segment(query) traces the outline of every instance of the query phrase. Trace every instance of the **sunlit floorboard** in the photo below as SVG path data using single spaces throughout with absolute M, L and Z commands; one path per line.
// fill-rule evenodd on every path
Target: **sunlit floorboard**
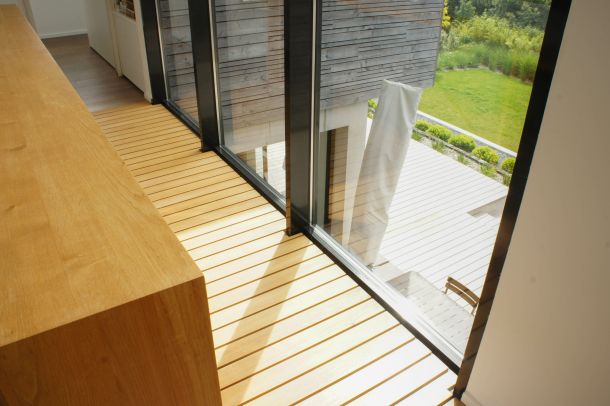
M 227 405 L 246 404 L 282 405 L 301 402 L 314 405 L 347 403 L 374 404 L 409 403 L 409 399 L 431 405 L 445 402 L 450 396 L 448 389 L 455 380 L 455 375 L 423 345 L 303 235 L 285 236 L 283 216 L 213 152 L 200 153 L 198 139 L 161 106 L 139 104 L 95 113 L 96 118 L 111 143 L 205 276 L 223 401 Z

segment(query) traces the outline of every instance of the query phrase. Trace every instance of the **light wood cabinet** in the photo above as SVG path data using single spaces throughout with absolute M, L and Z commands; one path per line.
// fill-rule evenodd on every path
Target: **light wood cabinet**
M 14 6 L 0 6 L 0 190 L 0 298 L 0 405 L 84 405 L 220 405 L 220 395 L 205 286 L 202 274 L 150 202 L 104 136 L 95 120 L 29 25 Z

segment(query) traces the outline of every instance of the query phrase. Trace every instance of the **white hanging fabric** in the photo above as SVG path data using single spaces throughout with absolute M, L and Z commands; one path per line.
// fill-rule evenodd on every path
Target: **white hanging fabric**
M 410 142 L 422 89 L 399 83 L 385 80 L 383 83 L 378 104 L 366 146 L 358 181 L 349 237 L 348 248 L 367 265 L 375 264 L 388 222 L 389 211 L 394 195 Z

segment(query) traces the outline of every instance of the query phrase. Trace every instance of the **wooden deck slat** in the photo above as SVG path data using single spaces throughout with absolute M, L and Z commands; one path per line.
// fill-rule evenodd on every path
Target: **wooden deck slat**
M 391 394 L 382 399 L 408 400 L 411 393 L 419 399 L 446 399 L 448 383 L 455 378 L 430 352 L 309 240 L 304 235 L 286 236 L 284 217 L 213 152 L 199 153 L 199 141 L 180 123 L 159 106 L 143 106 L 139 104 L 132 108 L 121 108 L 96 114 L 110 141 L 171 229 L 203 272 L 206 282 L 217 362 L 225 405 L 250 401 L 261 404 L 285 404 L 302 400 L 310 404 L 335 404 L 335 400 L 381 399 L 378 391 Z
M 358 305 L 341 312 L 326 320 L 314 325 L 271 346 L 260 350 L 219 369 L 219 374 L 221 386 L 227 386 L 263 370 L 300 353 L 316 345 L 348 330 L 352 327 L 360 324 L 382 313 L 383 309 L 371 299 Z
M 225 388 L 221 385 L 221 395 L 225 404 L 239 404 L 253 399 L 282 386 L 293 379 L 314 369 L 335 358 L 356 348 L 381 335 L 394 329 L 405 337 L 409 334 L 402 328 L 397 328 L 397 321 L 385 312 L 375 317 L 311 348 L 300 354 L 270 368 L 253 375 L 247 380 Z M 273 402 L 260 404 L 278 404 Z M 281 394 L 287 397 L 289 393 Z
M 345 379 L 355 372 L 375 362 L 384 356 L 400 347 L 410 344 L 413 340 L 413 336 L 399 325 L 374 337 L 369 341 L 353 347 L 349 352 L 344 353 L 322 365 L 268 393 L 252 403 L 262 405 L 275 404 L 279 402 L 294 403 L 305 398 L 313 392 L 323 390 L 328 384 Z M 315 346 L 312 350 L 316 350 Z
M 213 168 L 194 175 L 178 179 L 158 185 L 145 188 L 146 192 L 153 201 L 158 201 L 162 199 L 166 199 L 170 197 L 177 196 L 197 190 L 201 190 L 214 185 L 237 178 L 239 175 L 222 165 L 220 168 Z
M 208 244 L 189 250 L 189 253 L 193 259 L 200 260 L 218 253 L 232 249 L 242 247 L 243 244 L 247 244 L 257 239 L 269 236 L 269 235 L 284 232 L 286 223 L 284 219 L 278 219 L 278 220 L 265 224 L 259 226 L 255 228 L 251 229 L 249 233 L 242 233 L 220 239 L 212 243 Z
M 210 312 L 215 312 L 226 308 L 237 303 L 243 302 L 254 297 L 257 297 L 269 291 L 282 287 L 294 288 L 297 281 L 330 266 L 334 263 L 325 255 L 320 255 L 313 258 L 309 261 L 304 261 L 292 267 L 286 268 L 273 274 L 265 276 L 252 282 L 242 285 L 222 294 L 212 297 L 208 294 L 209 302 Z
M 208 293 L 209 297 L 212 298 L 219 294 L 232 290 L 251 283 L 255 283 L 259 285 L 261 278 L 270 277 L 276 273 L 290 268 L 296 274 L 297 270 L 293 269 L 294 267 L 299 268 L 302 266 L 309 266 L 309 260 L 323 254 L 315 245 L 310 244 L 304 247 L 281 256 L 277 256 L 269 261 L 212 281 L 207 282 L 209 286 Z
M 254 217 L 245 219 L 237 223 L 229 225 L 218 230 L 210 231 L 196 237 L 183 241 L 183 245 L 187 250 L 191 250 L 229 238 L 236 236 L 241 234 L 278 221 L 281 221 L 285 223 L 285 218 L 278 212 L 274 210 L 274 211 L 265 212 Z

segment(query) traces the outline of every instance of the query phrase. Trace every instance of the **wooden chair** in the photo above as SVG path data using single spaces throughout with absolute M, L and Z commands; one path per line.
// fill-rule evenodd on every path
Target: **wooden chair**
M 450 290 L 458 295 L 473 307 L 471 314 L 475 315 L 474 314 L 479 304 L 480 298 L 473 292 L 464 285 L 458 281 L 451 277 L 448 277 L 445 286 L 445 295 Z

